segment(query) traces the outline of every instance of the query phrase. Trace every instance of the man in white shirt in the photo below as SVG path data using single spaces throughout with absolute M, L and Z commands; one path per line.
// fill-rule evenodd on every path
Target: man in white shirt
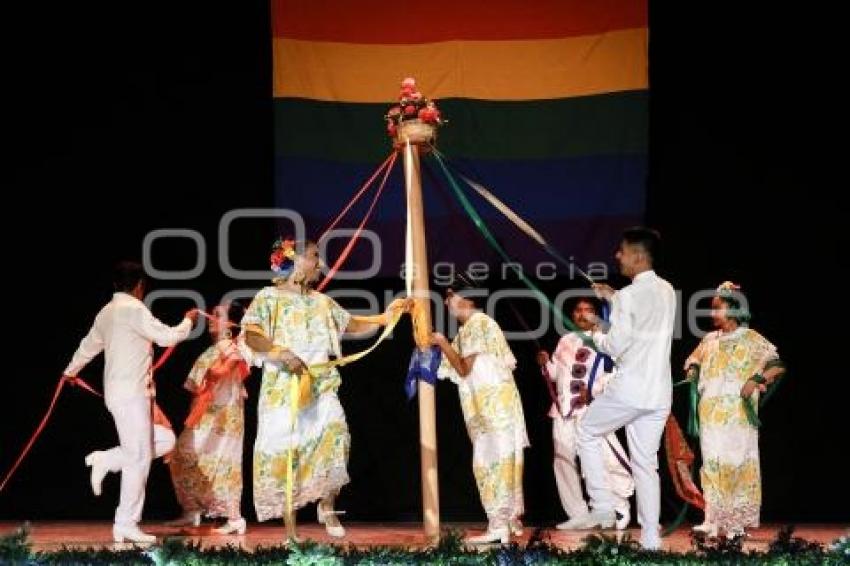
M 91 329 L 81 343 L 64 372 L 65 378 L 73 383 L 79 371 L 100 352 L 105 353 L 104 392 L 105 403 L 113 417 L 120 441 L 120 451 L 109 451 L 118 461 L 122 473 L 119 505 L 116 510 L 113 532 L 114 541 L 153 542 L 156 537 L 142 532 L 137 526 L 142 514 L 147 476 L 154 453 L 154 431 L 152 422 L 153 400 L 155 393 L 152 377 L 152 343 L 164 347 L 179 343 L 187 338 L 198 315 L 196 308 L 188 311 L 180 325 L 169 327 L 156 319 L 142 301 L 145 293 L 144 271 L 140 263 L 122 262 L 116 266 L 114 278 L 115 293 L 111 301 L 99 312 Z M 98 485 L 110 464 L 96 458 L 92 463 L 93 488 Z
M 616 255 L 622 274 L 633 282 L 616 293 L 607 285 L 593 285 L 597 295 L 610 301 L 612 305 L 611 323 L 607 333 L 596 331 L 591 335 L 598 349 L 612 357 L 617 365 L 617 372 L 602 395 L 591 404 L 581 423 L 579 434 L 579 452 L 592 509 L 580 528 L 611 528 L 615 519 L 613 498 L 606 478 L 603 460 L 603 445 L 605 436 L 622 427 L 626 427 L 633 476 L 636 486 L 638 520 L 642 527 L 641 544 L 645 549 L 658 549 L 660 545 L 659 521 L 660 507 L 660 491 L 657 455 L 665 423 L 670 411 L 672 400 L 672 384 L 670 353 L 677 305 L 674 287 L 653 272 L 653 263 L 660 241 L 659 233 L 645 228 L 635 228 L 625 232 Z
M 546 351 L 541 350 L 538 354 L 538 364 L 545 370 L 544 374 L 555 383 L 557 402 L 553 402 L 548 415 L 553 419 L 554 471 L 560 500 L 570 520 L 558 524 L 556 528 L 560 530 L 571 530 L 585 521 L 589 511 L 582 489 L 578 467 L 578 433 L 581 421 L 590 402 L 604 391 L 612 375 L 610 367 L 605 367 L 611 360 L 588 347 L 584 342 L 594 325 L 597 313 L 596 301 L 588 297 L 581 297 L 576 300 L 571 312 L 571 319 L 581 332 L 571 332 L 561 337 L 551 359 Z M 629 499 L 635 490 L 627 455 L 613 432 L 606 437 L 602 447 L 607 480 L 614 496 L 614 507 L 618 517 L 615 525 L 619 531 L 625 529 L 630 521 L 630 510 Z

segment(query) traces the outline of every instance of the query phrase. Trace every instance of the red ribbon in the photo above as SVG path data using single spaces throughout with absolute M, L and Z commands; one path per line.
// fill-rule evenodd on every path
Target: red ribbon
M 398 153 L 393 153 L 387 160 L 383 178 L 364 217 L 349 241 L 332 267 L 321 282 L 317 285 L 317 290 L 321 292 L 335 275 L 344 262 L 348 257 L 372 214 L 379 198 L 382 193 L 387 181 L 390 172 L 396 160 Z
M 73 386 L 79 386 L 88 392 L 98 397 L 104 396 L 79 377 L 67 378 L 63 375 L 59 380 L 47 410 L 39 424 L 27 442 L 24 448 L 0 484 L 0 492 L 2 492 L 6 485 L 30 451 L 35 442 L 44 429 L 54 410 L 59 396 L 65 384 L 69 383 Z M 165 350 L 158 360 L 152 365 L 152 373 L 164 364 L 173 352 L 176 346 L 171 346 Z M 163 424 L 171 428 L 167 419 L 154 402 L 154 416 L 158 424 Z M 206 313 L 201 312 L 202 315 L 208 318 L 213 318 Z

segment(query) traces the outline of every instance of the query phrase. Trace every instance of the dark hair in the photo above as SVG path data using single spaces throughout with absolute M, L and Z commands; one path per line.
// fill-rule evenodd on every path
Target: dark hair
M 654 263 L 660 256 L 660 252 L 661 238 L 660 233 L 656 230 L 644 227 L 633 227 L 623 232 L 622 239 L 627 243 L 631 245 L 640 245 L 649 257 L 650 263 Z
M 596 313 L 599 313 L 601 309 L 601 305 L 599 300 L 594 297 L 588 296 L 581 296 L 570 299 L 568 303 L 568 310 L 567 312 L 571 313 L 577 308 L 580 303 L 586 303 L 591 305 Z
M 469 276 L 458 273 L 447 286 L 446 290 L 451 289 L 455 295 L 456 294 L 472 302 L 477 308 L 479 305 L 479 300 L 483 297 L 479 294 L 480 289 Z
M 739 297 L 741 297 L 740 291 L 735 291 L 731 292 L 719 292 L 715 295 L 727 306 L 726 314 L 726 318 L 736 321 L 740 326 L 748 326 L 752 316 L 748 309 L 743 308 Z
M 115 290 L 121 292 L 130 292 L 134 290 L 140 281 L 146 281 L 145 273 L 142 265 L 133 261 L 122 261 L 115 265 L 113 276 L 113 285 Z
M 240 323 L 245 313 L 245 307 L 239 302 L 234 300 L 229 303 L 227 311 L 227 316 L 229 321 L 236 325 L 236 326 L 231 327 L 231 335 L 234 337 L 238 336 L 241 329 Z

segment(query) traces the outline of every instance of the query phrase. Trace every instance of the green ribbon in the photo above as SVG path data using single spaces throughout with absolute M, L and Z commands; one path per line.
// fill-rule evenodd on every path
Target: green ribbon
M 675 532 L 681 525 L 687 517 L 687 513 L 689 508 L 689 505 L 686 501 L 681 508 L 677 516 L 669 526 L 662 532 L 661 536 L 666 537 Z
M 687 371 L 687 378 L 679 384 L 689 383 L 689 415 L 686 433 L 693 438 L 699 438 L 699 415 L 698 411 L 699 397 L 698 384 L 699 380 L 700 364 L 691 364 Z
M 776 359 L 768 361 L 765 365 L 764 371 L 777 367 L 782 368 L 783 372 L 779 373 L 773 383 L 769 385 L 767 390 L 756 405 L 751 397 L 742 400 L 745 412 L 750 425 L 756 428 L 761 427 L 761 422 L 758 416 L 758 409 L 764 406 L 767 401 L 775 392 L 785 373 L 784 371 L 785 367 L 781 360 Z M 748 380 L 760 384 L 766 384 L 768 380 L 761 374 L 756 374 Z
M 785 375 L 785 365 L 780 359 L 774 359 L 767 362 L 764 369 L 766 371 L 775 367 L 781 368 L 782 370 L 774 380 L 772 385 L 767 390 L 764 395 L 760 399 L 759 406 L 762 407 L 771 397 L 775 393 L 782 381 Z
M 583 335 L 579 328 L 572 323 L 548 298 L 538 287 L 525 276 L 523 272 L 512 260 L 495 238 L 487 225 L 468 199 L 446 166 L 440 155 L 435 152 L 431 154 L 438 164 L 462 207 L 487 242 L 511 267 L 523 283 L 534 293 L 536 297 L 548 307 L 559 321 L 566 327 L 577 334 L 589 348 L 597 350 L 596 346 L 590 338 Z

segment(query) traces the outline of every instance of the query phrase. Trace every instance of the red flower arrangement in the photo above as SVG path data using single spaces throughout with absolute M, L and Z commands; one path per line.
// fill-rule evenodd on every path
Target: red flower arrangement
M 435 102 L 423 96 L 416 88 L 415 79 L 409 77 L 402 80 L 398 104 L 390 108 L 385 117 L 387 124 L 387 134 L 391 137 L 396 137 L 399 125 L 404 121 L 417 119 L 423 123 L 439 126 L 445 123 Z

